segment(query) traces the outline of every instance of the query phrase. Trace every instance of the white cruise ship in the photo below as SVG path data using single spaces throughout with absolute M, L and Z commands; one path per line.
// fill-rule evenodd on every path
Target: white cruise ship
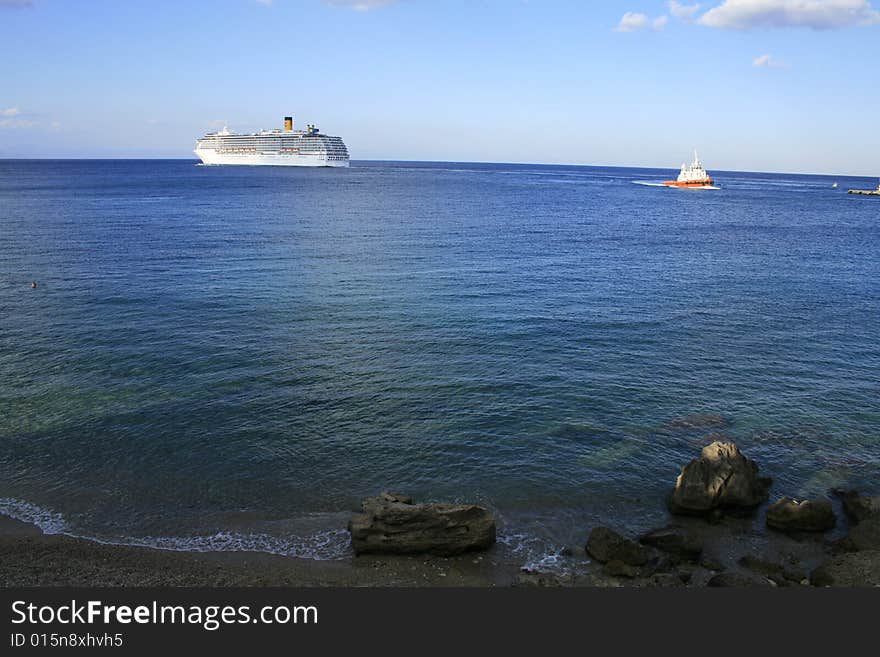
M 285 117 L 283 130 L 267 130 L 250 134 L 237 134 L 225 128 L 220 132 L 208 134 L 198 140 L 194 152 L 205 165 L 253 165 L 327 167 L 348 167 L 350 163 L 348 150 L 341 138 L 322 134 L 316 126 L 309 124 L 305 130 L 294 130 L 293 117 Z

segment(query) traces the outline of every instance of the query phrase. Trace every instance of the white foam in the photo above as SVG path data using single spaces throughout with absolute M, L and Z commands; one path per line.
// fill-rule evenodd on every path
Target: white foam
M 497 542 L 506 547 L 513 556 L 522 561 L 521 568 L 526 571 L 544 573 L 568 574 L 570 565 L 562 553 L 562 547 L 549 544 L 539 537 L 523 533 L 498 535 Z
M 68 528 L 63 516 L 57 513 L 28 502 L 12 498 L 0 498 L 0 513 L 17 520 L 35 525 L 45 534 L 64 534 Z
M 115 544 L 130 545 L 172 551 L 205 552 L 236 552 L 241 551 L 258 552 L 321 561 L 336 560 L 351 556 L 350 545 L 350 534 L 345 530 L 340 529 L 319 532 L 307 537 L 292 537 L 286 538 L 264 534 L 247 534 L 231 532 L 219 532 L 215 534 L 186 537 L 156 537 L 126 538 L 119 541 L 105 541 Z
M 283 537 L 260 533 L 218 532 L 214 534 L 183 537 L 96 537 L 72 532 L 62 515 L 29 502 L 11 498 L 0 498 L 0 513 L 17 520 L 35 525 L 45 534 L 57 535 L 61 534 L 109 545 L 144 547 L 172 551 L 209 552 L 233 552 L 242 551 L 259 552 L 321 561 L 342 559 L 351 556 L 349 533 L 343 529 L 326 530 L 304 537 L 297 536 Z

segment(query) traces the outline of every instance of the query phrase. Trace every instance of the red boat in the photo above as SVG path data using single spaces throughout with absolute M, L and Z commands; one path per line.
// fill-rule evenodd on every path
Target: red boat
M 690 166 L 683 164 L 677 180 L 664 182 L 665 186 L 684 188 L 704 188 L 713 186 L 714 182 L 703 166 L 696 151 L 694 153 L 694 161 Z

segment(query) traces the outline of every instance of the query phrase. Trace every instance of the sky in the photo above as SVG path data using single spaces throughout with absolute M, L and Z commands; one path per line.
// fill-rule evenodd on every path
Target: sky
M 0 0 L 0 157 L 192 157 L 195 139 L 226 124 L 238 133 L 281 126 L 283 115 L 294 115 L 298 127 L 310 123 L 344 139 L 354 159 L 552 163 L 677 168 L 697 147 L 708 169 L 880 175 L 880 2 L 865 0 L 705 0 L 701 2 L 537 0 Z

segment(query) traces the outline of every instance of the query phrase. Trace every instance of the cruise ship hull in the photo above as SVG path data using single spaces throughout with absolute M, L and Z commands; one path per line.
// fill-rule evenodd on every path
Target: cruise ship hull
M 193 152 L 207 165 L 275 166 L 318 167 L 330 167 L 343 168 L 351 166 L 349 160 L 330 159 L 320 154 L 290 154 L 268 153 L 255 153 L 243 154 L 225 153 L 221 154 L 211 149 L 197 149 Z

